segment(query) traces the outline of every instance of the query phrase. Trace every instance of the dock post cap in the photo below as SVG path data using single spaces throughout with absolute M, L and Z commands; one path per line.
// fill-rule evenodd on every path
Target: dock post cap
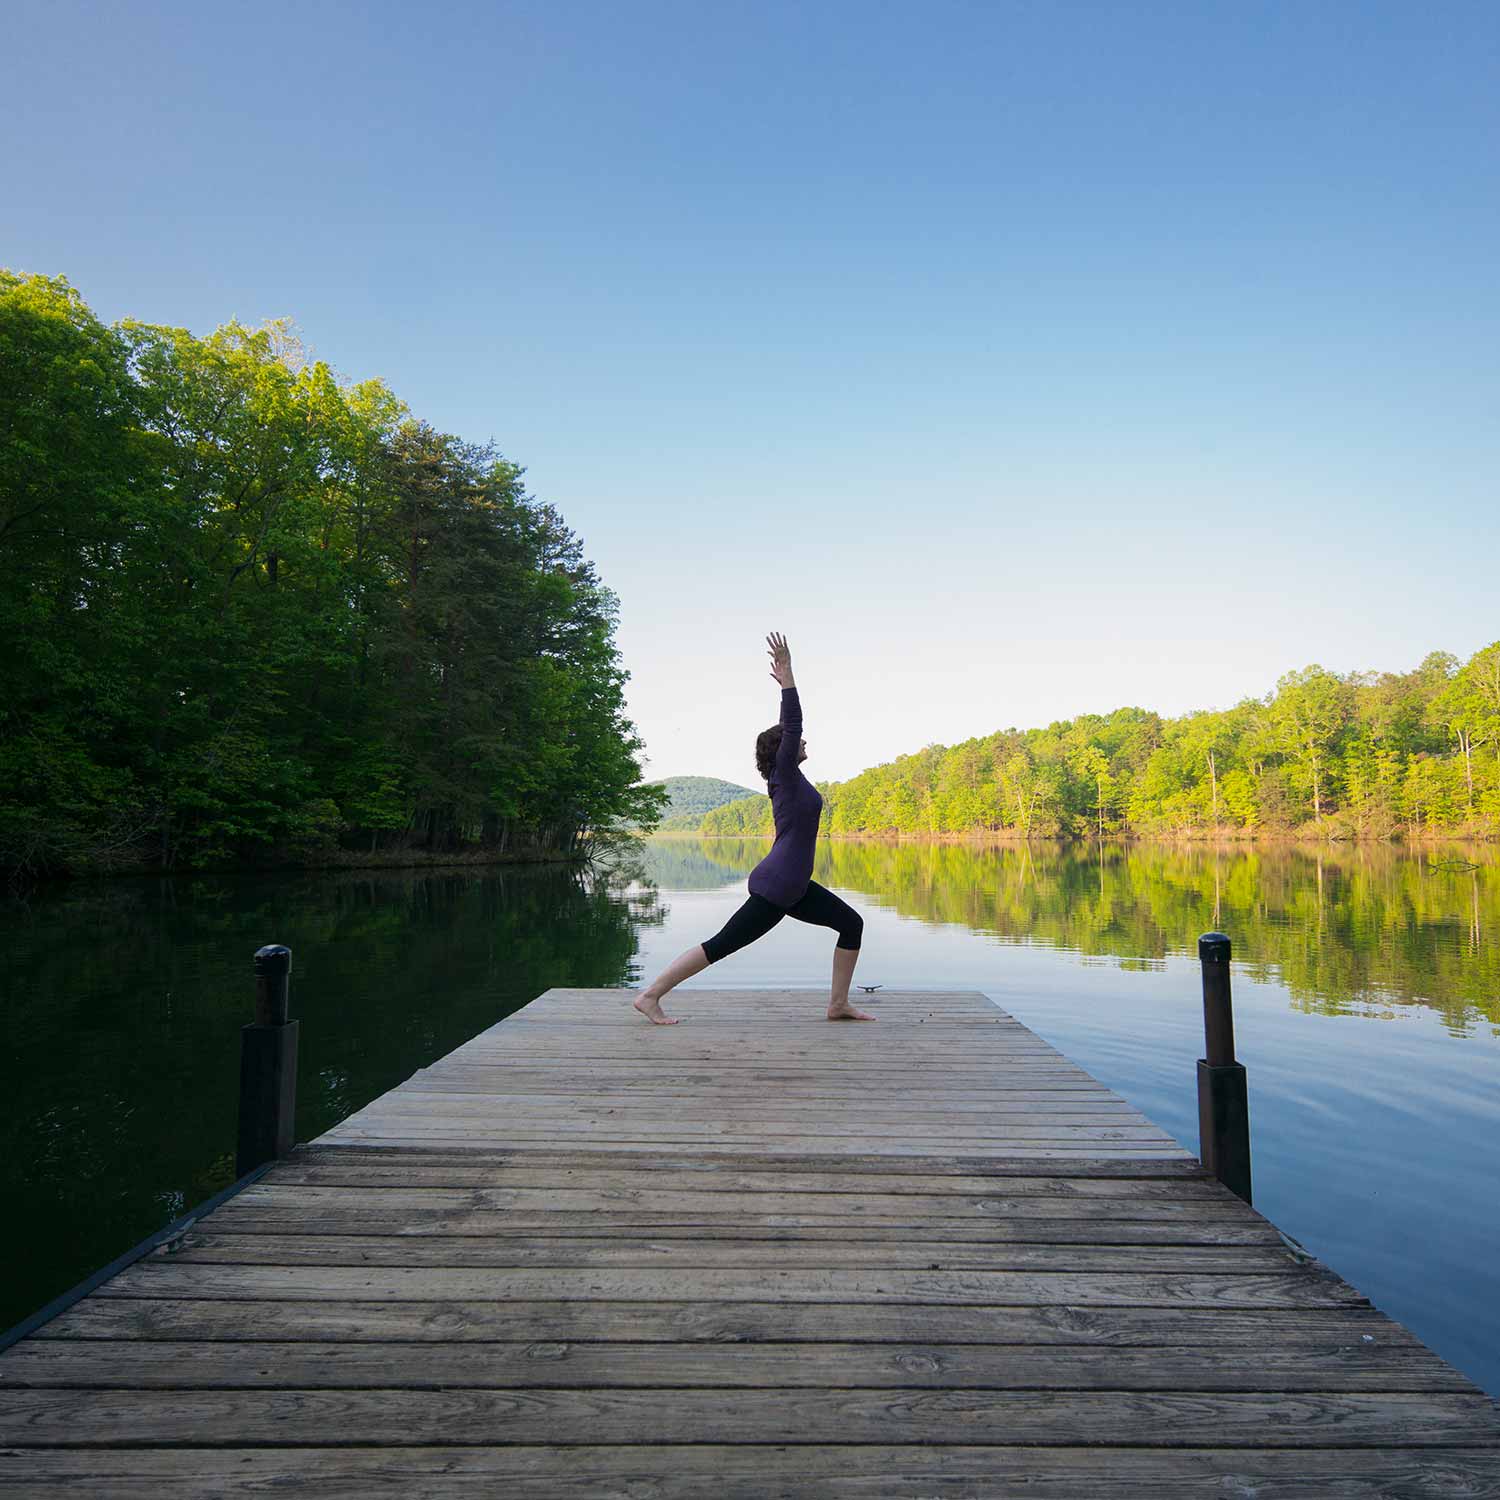
M 1231 940 L 1226 934 L 1219 932 L 1210 932 L 1200 936 L 1198 946 L 1200 960 L 1207 962 L 1230 962 Z
M 257 976 L 278 976 L 288 974 L 291 966 L 292 952 L 286 945 L 273 944 L 261 947 L 254 953 L 254 970 Z

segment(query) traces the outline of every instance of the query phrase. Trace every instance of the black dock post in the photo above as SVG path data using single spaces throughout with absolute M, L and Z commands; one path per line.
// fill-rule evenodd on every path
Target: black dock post
M 1200 936 L 1199 949 L 1202 973 L 1206 1057 L 1197 1064 L 1201 1162 L 1221 1181 L 1248 1204 L 1252 1201 L 1246 1069 L 1235 1061 L 1230 978 L 1231 939 L 1222 933 L 1212 932 Z
M 298 1023 L 289 1019 L 289 979 L 292 951 L 283 945 L 267 945 L 254 954 L 256 985 L 255 1022 L 242 1028 L 238 1138 L 236 1172 L 240 1177 L 267 1161 L 288 1155 L 295 1144 L 294 1119 L 297 1061 Z

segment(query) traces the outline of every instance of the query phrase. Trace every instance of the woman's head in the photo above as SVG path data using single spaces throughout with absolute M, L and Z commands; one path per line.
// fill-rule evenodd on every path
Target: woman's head
M 761 778 L 769 781 L 773 772 L 777 753 L 781 745 L 783 730 L 782 725 L 778 724 L 761 732 L 756 741 L 756 763 Z M 806 742 L 804 738 L 799 745 L 798 764 L 807 758 Z

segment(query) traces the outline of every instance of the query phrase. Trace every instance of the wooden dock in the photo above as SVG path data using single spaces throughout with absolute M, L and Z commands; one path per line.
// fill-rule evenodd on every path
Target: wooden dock
M 620 991 L 554 990 L 372 1103 L 0 1356 L 0 1490 L 151 1497 L 259 1493 L 574 1496 L 1236 1497 L 1500 1496 L 1500 1414 L 1494 1402 L 1223 1187 L 1151 1122 L 978 993 L 881 993 L 878 1025 L 827 1024 L 818 992 L 679 990 L 675 1029 L 644 1025 Z

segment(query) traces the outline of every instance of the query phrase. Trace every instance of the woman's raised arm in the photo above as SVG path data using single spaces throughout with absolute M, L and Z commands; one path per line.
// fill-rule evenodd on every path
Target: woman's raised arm
M 775 761 L 775 768 L 778 778 L 784 778 L 794 772 L 800 760 L 802 728 L 802 712 L 792 670 L 790 652 L 784 637 L 773 632 L 767 639 L 772 664 L 770 673 L 782 688 L 781 720 L 782 734 Z

